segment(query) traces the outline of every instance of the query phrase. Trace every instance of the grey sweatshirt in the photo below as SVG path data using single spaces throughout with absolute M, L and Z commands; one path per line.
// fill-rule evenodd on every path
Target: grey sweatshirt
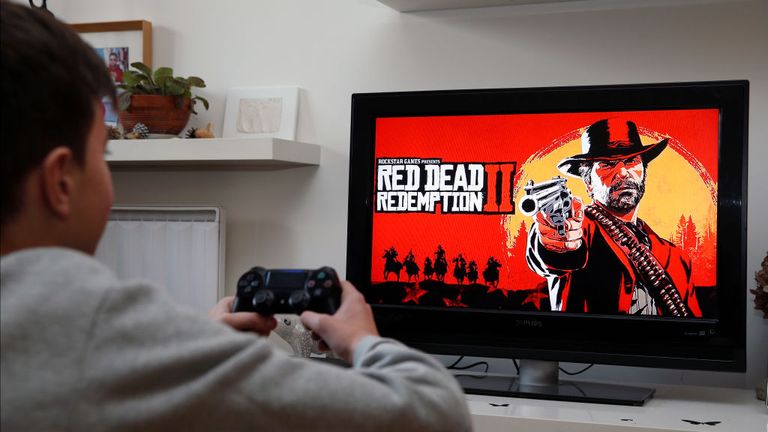
M 289 356 L 271 346 L 265 338 L 237 332 L 177 305 L 161 291 L 145 282 L 123 282 L 90 256 L 63 248 L 37 248 L 9 254 L 0 259 L 1 389 L 1 431 L 251 431 L 308 430 L 393 431 L 470 430 L 470 417 L 462 392 L 453 378 L 433 358 L 388 339 L 367 336 L 355 349 L 353 368 L 347 369 Z

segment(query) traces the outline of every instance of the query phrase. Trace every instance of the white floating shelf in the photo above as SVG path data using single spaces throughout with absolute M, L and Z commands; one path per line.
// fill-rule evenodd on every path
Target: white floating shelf
M 401 12 L 411 12 L 437 10 L 456 9 L 485 7 L 496 6 L 524 5 L 547 3 L 560 3 L 578 1 L 583 0 L 377 0 L 381 3 Z
M 280 169 L 302 166 L 320 165 L 321 147 L 317 145 L 275 138 L 232 138 L 188 139 L 172 138 L 168 139 L 110 140 L 108 144 L 109 154 L 105 157 L 112 168 L 136 168 L 169 167 L 184 168 L 235 168 Z

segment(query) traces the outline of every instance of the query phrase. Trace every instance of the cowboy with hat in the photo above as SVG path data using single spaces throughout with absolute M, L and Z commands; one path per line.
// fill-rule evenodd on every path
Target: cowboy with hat
M 581 136 L 582 153 L 565 159 L 558 164 L 558 169 L 568 175 L 580 177 L 579 167 L 586 162 L 630 159 L 636 156 L 640 156 L 646 165 L 660 154 L 667 147 L 668 139 L 646 146 L 642 145 L 637 127 L 634 122 L 617 118 L 611 118 L 598 121 L 589 126 Z
M 581 136 L 582 153 L 565 159 L 558 164 L 558 168 L 567 175 L 581 177 L 595 203 L 602 206 L 624 220 L 634 222 L 636 218 L 638 205 L 645 192 L 645 167 L 665 149 L 668 139 L 649 145 L 642 145 L 636 124 L 628 119 L 610 118 L 597 121 L 588 127 Z
M 677 246 L 656 234 L 646 223 L 637 217 L 637 208 L 645 190 L 646 166 L 667 147 L 668 138 L 649 145 L 642 145 L 637 126 L 633 121 L 620 118 L 609 118 L 597 121 L 587 127 L 581 137 L 582 153 L 561 160 L 557 167 L 565 175 L 582 178 L 593 201 L 586 208 L 578 197 L 574 197 L 571 216 L 567 219 L 565 237 L 558 232 L 550 220 L 542 212 L 537 213 L 529 235 L 527 260 L 531 269 L 548 280 L 551 310 L 559 311 L 617 314 L 657 315 L 667 313 L 659 305 L 656 292 L 643 281 L 643 277 L 621 248 L 611 232 L 595 215 L 596 209 L 627 228 L 660 262 L 665 263 L 664 269 L 688 310 L 695 316 L 702 316 L 693 290 L 690 258 Z

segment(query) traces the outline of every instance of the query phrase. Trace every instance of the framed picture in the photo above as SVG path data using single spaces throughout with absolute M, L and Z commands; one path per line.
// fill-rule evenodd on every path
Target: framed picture
M 114 67 L 125 66 L 125 71 L 132 62 L 140 61 L 152 67 L 152 26 L 149 21 L 141 20 L 125 21 L 73 24 L 70 26 L 78 32 L 85 41 L 94 47 L 105 60 L 105 64 L 110 66 L 110 56 L 114 53 L 117 57 L 112 56 Z
M 297 122 L 299 87 L 295 86 L 288 86 L 284 87 L 236 87 L 229 90 L 227 96 L 223 132 L 223 137 L 240 137 L 263 138 L 272 137 L 290 140 L 295 140 Z
M 83 39 L 92 46 L 103 60 L 106 67 L 116 84 L 123 83 L 123 73 L 129 69 L 131 63 L 140 61 L 152 68 L 152 27 L 151 22 L 143 20 L 134 21 L 124 21 L 93 23 L 72 24 L 71 27 L 80 34 Z M 115 126 L 117 122 L 117 110 L 109 100 L 105 100 L 105 123 Z

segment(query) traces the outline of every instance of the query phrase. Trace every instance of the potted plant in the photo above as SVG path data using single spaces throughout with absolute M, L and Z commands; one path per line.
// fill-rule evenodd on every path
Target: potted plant
M 179 77 L 173 75 L 173 69 L 168 67 L 160 67 L 153 71 L 150 67 L 140 62 L 130 63 L 134 70 L 124 71 L 123 82 L 117 86 L 123 91 L 118 95 L 119 107 L 119 120 L 125 130 L 132 130 L 137 123 L 142 123 L 147 126 L 150 134 L 170 134 L 177 135 L 183 130 L 188 121 L 191 114 L 196 112 L 194 108 L 198 101 L 202 103 L 207 111 L 210 103 L 203 97 L 192 95 L 191 87 L 205 88 L 205 82 L 197 76 Z

